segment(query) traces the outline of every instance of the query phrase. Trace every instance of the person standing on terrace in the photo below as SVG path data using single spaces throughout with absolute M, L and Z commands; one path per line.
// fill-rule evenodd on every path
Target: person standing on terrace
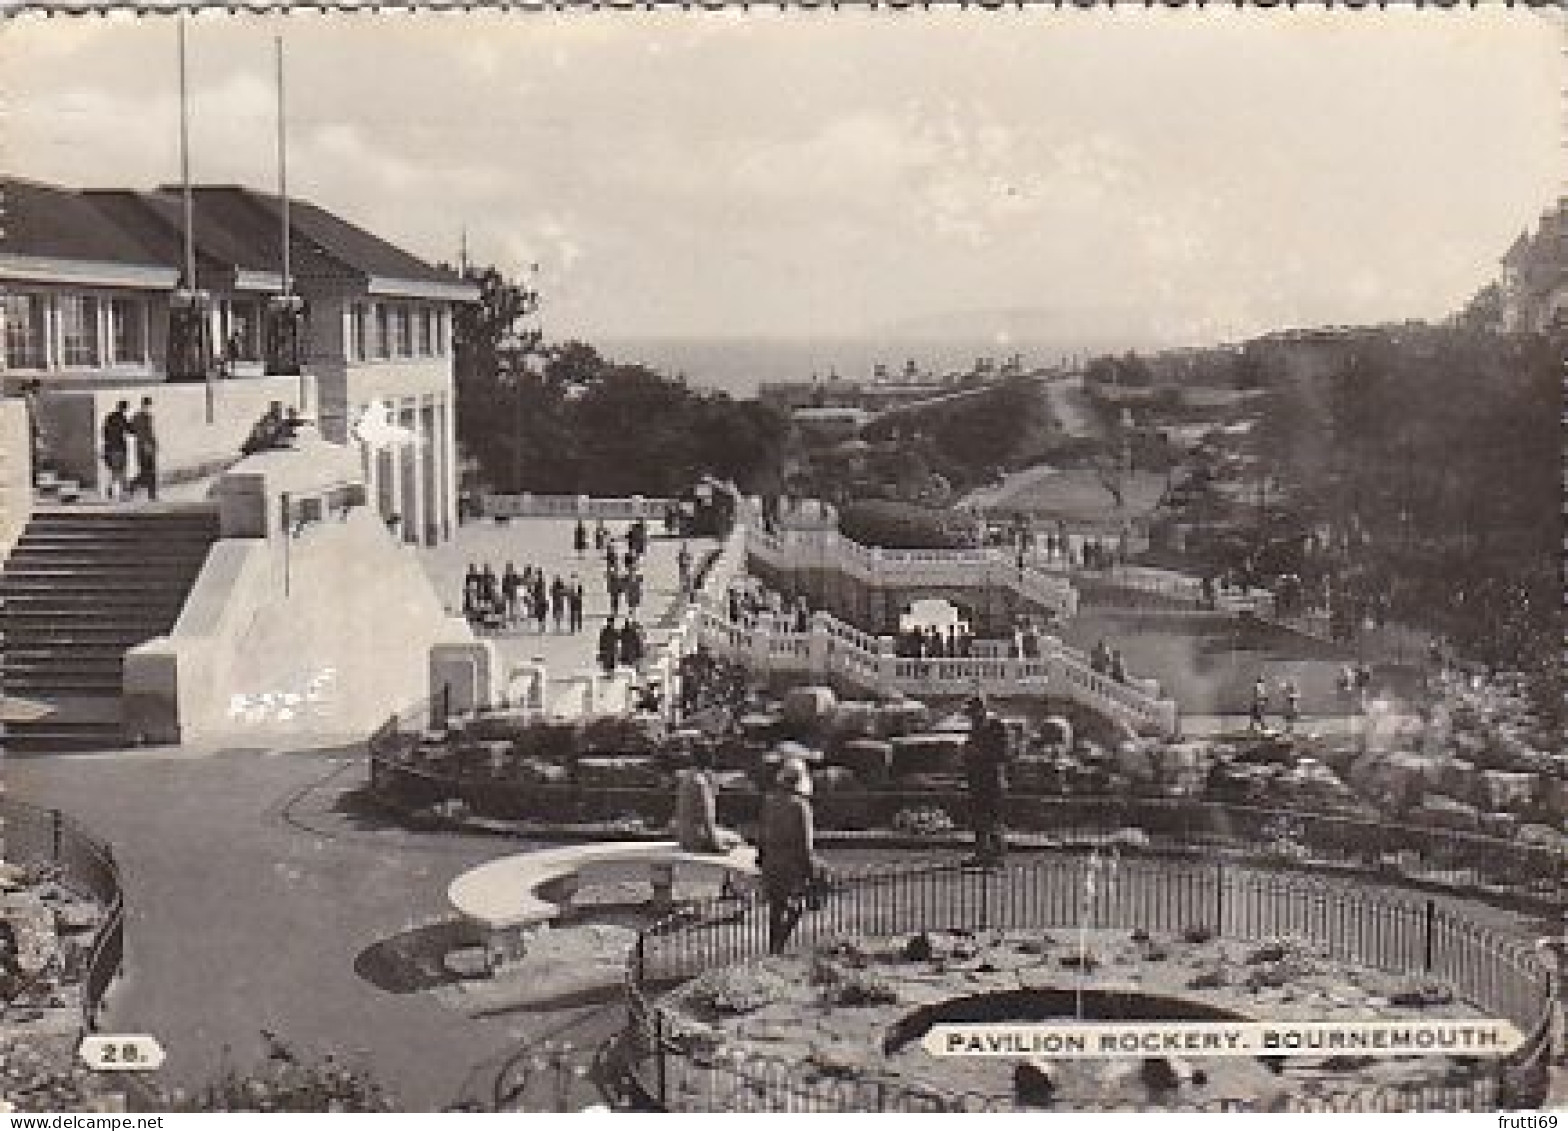
M 143 397 L 140 408 L 130 421 L 130 430 L 136 441 L 137 474 L 131 485 L 133 491 L 137 488 L 145 488 L 149 501 L 157 501 L 158 494 L 157 471 L 157 437 L 152 411 L 152 397 Z
M 120 400 L 115 407 L 105 418 L 102 425 L 102 457 L 108 472 L 108 480 L 104 493 L 108 499 L 124 498 L 128 490 L 126 476 L 129 451 L 130 424 L 126 414 L 129 407 L 128 401 Z
M 758 852 L 763 888 L 769 911 L 769 951 L 774 954 L 781 953 L 804 913 L 813 888 L 823 871 L 815 852 L 811 778 L 803 760 L 791 757 L 780 766 L 775 787 L 764 796 Z
M 707 743 L 697 743 L 693 751 L 692 765 L 678 772 L 674 821 L 676 835 L 683 850 L 698 853 L 727 853 L 744 842 L 739 833 L 718 826 L 715 790 L 711 772 L 713 768 L 713 751 Z
M 975 839 L 975 853 L 971 862 L 982 867 L 999 867 L 1005 853 L 1005 835 L 1002 824 L 1004 781 L 1009 739 L 1005 723 L 990 711 L 983 696 L 976 695 L 966 702 L 964 712 L 972 726 L 965 747 L 965 768 L 970 797 L 971 823 Z

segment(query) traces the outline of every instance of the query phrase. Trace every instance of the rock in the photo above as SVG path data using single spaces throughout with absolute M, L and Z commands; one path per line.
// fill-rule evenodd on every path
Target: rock
M 1058 1086 L 1056 1065 L 1047 1060 L 1027 1060 L 1016 1065 L 1013 1074 L 1013 1086 L 1014 1096 L 1018 1103 L 1036 1105 L 1048 1105 L 1053 1103 Z
M 892 772 L 895 777 L 902 777 L 906 775 L 955 772 L 961 768 L 966 735 L 929 733 L 895 738 L 890 741 L 892 752 Z
M 924 962 L 932 960 L 936 952 L 930 935 L 922 932 L 911 937 L 903 951 L 904 960 L 914 962 Z
M 1140 1080 L 1150 1092 L 1167 1092 L 1176 1090 L 1182 1084 L 1182 1078 L 1171 1058 L 1151 1057 L 1142 1059 L 1140 1070 Z
M 1278 942 L 1270 942 L 1252 950 L 1245 959 L 1247 965 L 1256 965 L 1282 962 L 1290 952 L 1285 944 Z
M 842 744 L 833 757 L 833 761 L 851 770 L 859 780 L 869 785 L 880 785 L 887 781 L 891 771 L 893 756 L 893 748 L 889 742 L 867 738 L 856 738 Z
M 843 766 L 830 765 L 812 770 L 813 787 L 822 792 L 839 792 L 856 789 L 858 785 L 857 776 L 854 772 Z
M 782 704 L 782 716 L 785 724 L 792 732 L 811 731 L 827 719 L 837 704 L 836 695 L 829 686 L 800 686 L 787 691 Z
M 1054 715 L 1046 717 L 1041 723 L 1038 732 L 1042 742 L 1056 747 L 1062 750 L 1071 750 L 1074 740 L 1074 730 L 1069 720 L 1061 716 Z
M 861 701 L 846 701 L 838 704 L 824 720 L 827 733 L 834 739 L 841 741 L 872 737 L 876 734 L 879 709 L 875 703 Z

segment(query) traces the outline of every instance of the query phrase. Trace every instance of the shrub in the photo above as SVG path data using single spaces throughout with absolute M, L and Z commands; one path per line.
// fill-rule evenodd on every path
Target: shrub
M 750 963 L 707 971 L 687 986 L 684 997 L 691 1005 L 717 1016 L 734 1016 L 753 1012 L 788 997 L 790 985 L 779 975 L 759 964 Z
M 892 826 L 895 832 L 917 836 L 940 836 L 954 831 L 956 825 L 946 810 L 939 807 L 926 806 L 905 808 L 900 810 L 893 819 Z
M 1194 924 L 1184 928 L 1181 933 L 1182 940 L 1186 943 L 1194 945 L 1201 945 L 1212 941 L 1215 937 L 1214 929 L 1205 924 Z
M 243 1071 L 226 1064 L 216 1077 L 194 1093 L 171 1095 L 169 1102 L 173 1110 L 233 1112 L 390 1112 L 398 1109 L 394 1101 L 366 1069 L 349 1065 L 329 1052 L 317 1058 L 303 1056 L 273 1034 L 262 1031 L 268 1050 L 263 1062 Z
M 892 985 L 884 977 L 867 970 L 841 970 L 838 979 L 829 985 L 826 997 L 830 1004 L 849 1007 L 855 1007 L 893 1004 L 898 1001 L 898 994 Z
M 846 537 L 866 545 L 891 548 L 930 549 L 963 548 L 971 543 L 974 532 L 974 520 L 950 510 L 929 508 L 890 500 L 858 500 L 847 505 L 840 512 L 840 530 Z

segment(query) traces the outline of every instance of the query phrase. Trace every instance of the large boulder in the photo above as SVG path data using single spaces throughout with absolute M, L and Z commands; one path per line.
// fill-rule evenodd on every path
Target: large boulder
M 837 765 L 828 765 L 812 770 L 812 777 L 814 788 L 823 793 L 850 791 L 860 787 L 854 772 L 846 767 Z
M 823 724 L 832 713 L 837 704 L 836 694 L 829 686 L 800 686 L 787 691 L 782 704 L 782 713 L 785 726 L 794 734 L 810 734 Z
M 967 735 L 955 733 L 928 733 L 891 739 L 893 777 L 901 778 L 911 774 L 956 773 L 962 769 L 964 748 Z
M 833 761 L 851 770 L 859 780 L 869 785 L 883 785 L 890 776 L 893 758 L 893 748 L 891 743 L 875 739 L 861 738 L 843 743 L 833 755 Z
M 653 756 L 591 756 L 577 759 L 574 768 L 576 779 L 580 785 L 613 788 L 664 788 L 670 784 Z
M 1041 723 L 1039 729 L 1040 739 L 1045 745 L 1063 750 L 1071 750 L 1074 740 L 1074 728 L 1069 720 L 1059 715 L 1049 715 Z
M 839 702 L 825 719 L 827 735 L 833 739 L 847 739 L 875 736 L 879 710 L 877 703 L 861 700 Z
M 924 732 L 929 729 L 932 721 L 932 712 L 925 704 L 913 699 L 903 699 L 881 705 L 877 712 L 877 735 L 884 738 L 900 737 Z

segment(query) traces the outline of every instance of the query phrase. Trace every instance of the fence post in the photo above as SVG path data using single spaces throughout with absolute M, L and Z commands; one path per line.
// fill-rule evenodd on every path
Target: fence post
M 656 1008 L 653 1011 L 653 1027 L 657 1098 L 659 1109 L 668 1111 L 667 1086 L 667 1070 L 662 1011 Z
M 1425 902 L 1424 915 L 1423 950 L 1423 968 L 1426 973 L 1431 973 L 1434 967 L 1435 953 L 1435 935 L 1436 905 L 1435 899 L 1429 898 Z
M 52 857 L 55 862 L 59 862 L 62 858 L 64 823 L 63 813 L 58 809 L 50 809 L 51 817 Z
M 1225 892 L 1225 871 L 1223 859 L 1216 861 L 1215 872 L 1216 889 L 1215 894 L 1215 936 L 1222 936 L 1224 932 Z

